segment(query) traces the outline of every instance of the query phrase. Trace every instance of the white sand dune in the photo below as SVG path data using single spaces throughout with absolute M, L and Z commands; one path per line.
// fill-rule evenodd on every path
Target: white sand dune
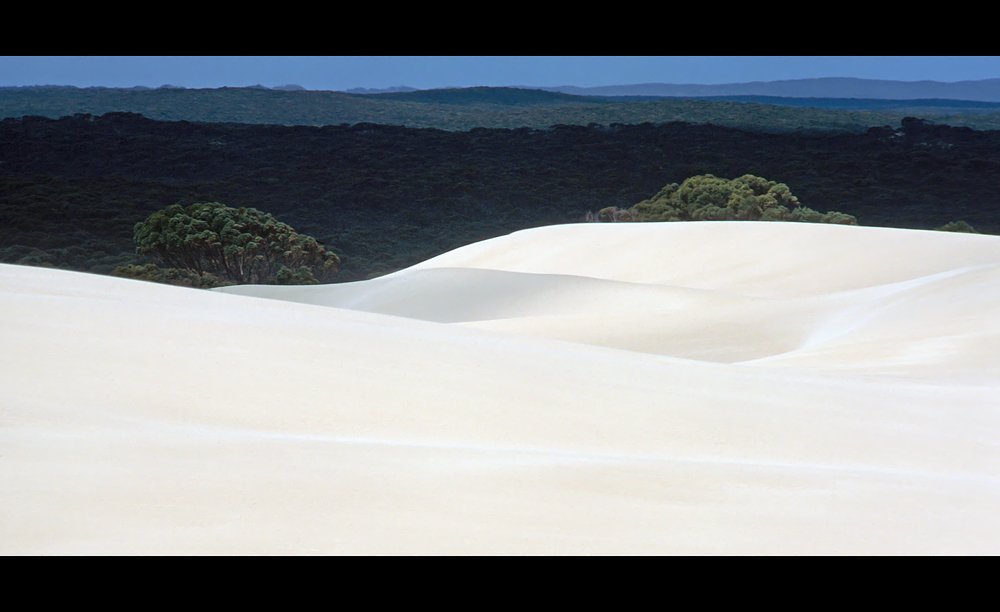
M 663 553 L 700 554 L 1000 553 L 1000 237 L 807 224 L 715 223 L 593 224 L 539 228 L 464 247 L 400 272 L 366 282 L 310 287 L 232 287 L 209 292 L 37 268 L 0 265 L 0 552 L 19 553 Z

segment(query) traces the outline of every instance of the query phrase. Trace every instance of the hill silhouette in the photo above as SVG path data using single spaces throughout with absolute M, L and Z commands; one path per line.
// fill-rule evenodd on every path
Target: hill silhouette
M 468 88 L 456 88 L 421 90 L 405 92 L 381 93 L 370 94 L 371 97 L 377 99 L 427 103 L 452 104 L 457 105 L 490 104 L 509 106 L 528 106 L 535 105 L 613 103 L 618 101 L 611 99 L 597 98 L 536 89 L 528 89 L 505 87 L 472 87 Z
M 36 87 L 0 89 L 0 117 L 42 116 L 55 119 L 80 113 L 98 116 L 111 112 L 137 113 L 155 120 L 314 126 L 365 123 L 451 130 L 467 130 L 477 128 L 521 128 L 546 129 L 554 125 L 627 124 L 682 122 L 717 125 L 762 132 L 823 131 L 844 131 L 860 133 L 872 127 L 899 126 L 905 116 L 923 117 L 937 123 L 986 129 L 1000 129 L 1000 109 L 938 108 L 921 110 L 809 108 L 787 104 L 679 99 L 655 99 L 619 100 L 513 88 L 464 88 L 378 94 L 355 94 L 327 91 L 288 91 L 264 88 L 174 89 L 139 89 Z
M 758 96 L 846 98 L 893 99 L 949 99 L 1000 102 L 1000 78 L 958 82 L 918 81 L 914 82 L 855 78 L 851 77 L 825 77 L 818 78 L 707 85 L 654 83 L 592 87 L 561 86 L 543 88 L 548 90 L 579 95 L 596 95 L 607 96 L 630 95 L 688 97 L 753 95 Z

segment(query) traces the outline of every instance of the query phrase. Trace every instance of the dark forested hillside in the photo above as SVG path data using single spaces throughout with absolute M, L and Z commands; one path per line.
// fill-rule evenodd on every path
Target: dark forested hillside
M 627 101 L 518 88 L 482 87 L 371 94 L 354 94 L 332 91 L 291 91 L 252 87 L 207 89 L 164 88 L 149 90 L 133 89 L 50 87 L 0 88 L 0 118 L 30 116 L 57 118 L 82 113 L 101 115 L 111 112 L 133 112 L 157 120 L 321 126 L 363 122 L 468 131 L 474 127 L 543 129 L 555 124 L 577 125 L 622 123 L 635 124 L 679 121 L 769 132 L 841 130 L 859 133 L 876 126 L 898 127 L 905 114 L 924 117 L 939 124 L 965 125 L 978 129 L 1000 129 L 1000 111 L 984 107 L 887 107 L 883 105 L 818 108 L 797 104 L 761 103 L 757 100 L 645 99 Z
M 972 113 L 1000 113 L 1000 102 L 986 102 L 963 100 L 937 99 L 909 99 L 903 100 L 860 98 L 812 98 L 745 95 L 743 96 L 706 96 L 695 98 L 670 98 L 643 96 L 632 96 L 604 97 L 600 99 L 626 101 L 660 99 L 695 100 L 710 102 L 736 102 L 833 110 L 887 111 L 915 116 L 928 115 L 938 121 L 940 115 Z
M 485 104 L 496 104 L 508 106 L 524 106 L 558 104 L 591 104 L 598 103 L 611 104 L 622 101 L 612 98 L 595 98 L 534 89 L 503 87 L 470 87 L 466 88 L 456 88 L 421 90 L 405 92 L 393 92 L 369 94 L 372 100 L 391 100 L 427 103 L 462 105 Z
M 0 261 L 55 265 L 72 269 L 108 272 L 120 263 L 140 263 L 132 242 L 133 224 L 169 204 L 217 201 L 233 207 L 255 207 L 318 239 L 342 258 L 340 280 L 353 280 L 407 266 L 457 246 L 531 226 L 582 221 L 586 213 L 610 206 L 627 207 L 652 196 L 666 184 L 704 173 L 733 179 L 747 173 L 786 183 L 804 205 L 822 212 L 834 210 L 856 216 L 860 224 L 929 229 L 962 219 L 983 232 L 1000 233 L 1000 133 L 928 125 L 909 119 L 901 130 L 875 128 L 864 134 L 768 134 L 684 123 L 506 129 L 449 131 L 364 124 L 317 127 L 153 121 L 134 114 L 115 113 L 99 117 L 83 115 L 58 120 L 31 118 L 0 121 Z

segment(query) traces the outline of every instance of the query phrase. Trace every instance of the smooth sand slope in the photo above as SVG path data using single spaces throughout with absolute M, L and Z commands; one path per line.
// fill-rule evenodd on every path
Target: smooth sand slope
M 0 553 L 1000 553 L 1000 237 L 807 224 L 717 222 L 659 224 L 590 224 L 541 228 L 471 245 L 394 274 L 365 282 L 311 287 L 235 287 L 209 292 L 37 268 L 0 266 Z

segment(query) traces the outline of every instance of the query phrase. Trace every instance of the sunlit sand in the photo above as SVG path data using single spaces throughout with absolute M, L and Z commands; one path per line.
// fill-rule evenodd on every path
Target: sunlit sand
M 464 247 L 399 272 L 364 282 L 319 286 L 246 286 L 204 291 L 41 268 L 0 265 L 0 552 L 8 554 L 967 554 L 1000 554 L 1000 237 L 818 224 L 709 222 L 705 223 L 583 224 L 537 228 Z

